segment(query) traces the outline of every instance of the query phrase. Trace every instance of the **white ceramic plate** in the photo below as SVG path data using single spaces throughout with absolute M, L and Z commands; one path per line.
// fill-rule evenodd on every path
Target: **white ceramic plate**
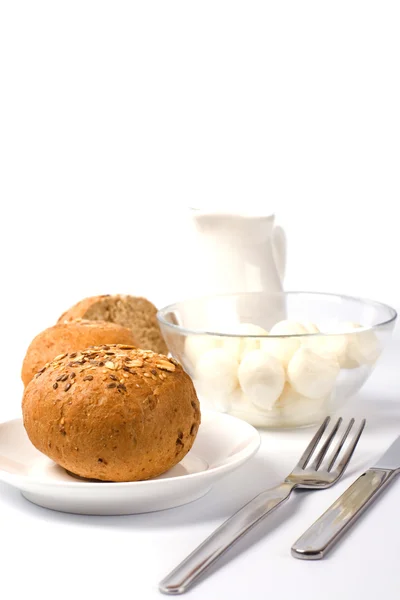
M 50 509 L 80 514 L 117 515 L 156 511 L 178 506 L 195 500 L 206 494 L 215 482 L 244 463 L 258 450 L 260 443 L 259 433 L 251 425 L 232 416 L 210 411 L 203 411 L 201 425 L 192 449 L 182 461 L 166 473 L 156 478 L 146 481 L 121 483 L 93 482 L 75 477 L 34 448 L 27 437 L 21 418 L 0 424 L 0 480 L 21 490 L 23 496 L 31 502 Z

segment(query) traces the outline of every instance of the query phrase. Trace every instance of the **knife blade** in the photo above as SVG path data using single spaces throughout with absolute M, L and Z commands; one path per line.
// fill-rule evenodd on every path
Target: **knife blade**
M 395 470 L 400 469 L 400 436 L 396 438 L 396 439 L 387 450 L 381 457 L 373 467 L 377 469 L 390 469 Z
M 291 551 L 293 557 L 306 560 L 321 560 L 340 538 L 395 477 L 400 471 L 400 435 L 375 464 L 358 478 L 331 506 L 293 545 Z

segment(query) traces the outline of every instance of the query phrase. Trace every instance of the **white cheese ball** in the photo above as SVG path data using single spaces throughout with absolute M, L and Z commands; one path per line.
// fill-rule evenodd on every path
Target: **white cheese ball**
M 186 358 L 193 367 L 195 367 L 197 363 L 200 356 L 209 350 L 216 348 L 221 344 L 221 338 L 216 337 L 209 335 L 195 335 L 191 334 L 193 335 L 188 335 L 185 341 L 185 346 L 184 350 Z
M 203 394 L 219 408 L 225 406 L 224 410 L 229 410 L 229 396 L 238 386 L 238 379 L 237 375 L 238 367 L 238 361 L 233 355 L 222 348 L 214 348 L 202 354 L 197 363 L 194 375 L 194 380 L 199 394 Z
M 241 388 L 237 387 L 229 394 L 228 399 L 230 407 L 230 411 L 231 415 L 234 411 L 243 411 L 247 412 L 250 411 L 255 410 L 248 400 Z
M 279 339 L 270 337 L 262 341 L 260 346 L 262 350 L 277 357 L 282 363 L 285 369 L 293 355 L 298 349 L 302 342 L 301 338 L 285 338 Z M 270 336 L 293 335 L 303 334 L 307 333 L 305 328 L 301 323 L 285 320 L 274 325 L 270 331 Z
M 330 354 L 335 356 L 341 367 L 348 368 L 352 368 L 347 355 L 347 350 L 348 344 L 346 336 L 338 334 L 332 335 L 321 335 L 317 336 L 313 336 L 305 340 L 303 344 L 304 347 L 310 348 L 319 354 Z
M 279 359 L 261 350 L 255 350 L 245 355 L 240 364 L 238 371 L 238 376 L 240 385 L 245 394 L 256 407 L 262 410 L 270 410 L 282 392 L 285 381 L 285 371 Z
M 311 348 L 301 347 L 295 353 L 289 363 L 287 373 L 289 382 L 296 392 L 309 398 L 318 399 L 329 395 L 334 387 L 336 379 L 340 370 L 339 364 L 335 356 L 330 354 L 320 354 Z
M 369 330 L 365 331 L 361 331 L 353 334 L 347 334 L 347 359 L 349 363 L 358 366 L 365 364 L 373 364 L 378 358 L 381 352 L 381 348 L 377 337 L 373 330 Z M 360 324 L 351 322 L 340 324 L 340 329 L 347 331 L 352 330 L 356 330 L 362 327 Z
M 324 343 L 322 335 L 311 335 L 303 338 L 300 344 L 304 347 L 308 347 L 318 352 L 324 353 Z M 313 323 L 309 322 L 303 322 L 302 324 L 308 334 L 319 334 L 320 332 L 319 328 Z
M 306 425 L 319 421 L 325 416 L 328 410 L 328 398 L 311 399 L 300 394 L 288 383 L 286 383 L 283 391 L 276 405 L 280 412 L 282 423 L 287 426 Z
M 239 388 L 230 395 L 233 399 L 230 410 L 231 415 L 246 421 L 257 427 L 280 427 L 280 411 L 275 409 L 276 404 L 272 410 L 266 411 L 261 410 L 253 404 L 245 393 Z
M 321 341 L 322 345 L 321 348 L 322 352 L 329 353 L 335 355 L 338 362 L 341 367 L 346 368 L 353 368 L 354 366 L 349 359 L 348 354 L 348 341 L 346 335 L 340 335 L 336 334 L 334 335 L 328 335 L 321 337 Z
M 316 324 L 315 324 L 311 322 L 302 322 L 302 325 L 306 331 L 306 333 L 313 334 L 319 333 L 320 331 Z
M 239 361 L 247 352 L 260 348 L 260 339 L 255 338 L 237 337 L 226 337 L 223 341 L 223 348 L 235 356 Z M 231 332 L 245 336 L 250 335 L 258 335 L 263 336 L 268 335 L 268 332 L 263 328 L 253 324 L 247 323 L 241 323 Z
M 315 340 L 310 340 L 309 346 L 321 353 L 330 353 L 335 355 L 341 368 L 350 369 L 357 368 L 364 364 L 372 364 L 376 361 L 380 354 L 381 350 L 377 337 L 372 330 L 366 331 L 362 331 L 352 334 L 348 331 L 356 330 L 363 326 L 356 323 L 350 322 L 345 322 L 338 325 L 334 331 L 331 332 L 335 335 L 327 335 L 315 338 Z

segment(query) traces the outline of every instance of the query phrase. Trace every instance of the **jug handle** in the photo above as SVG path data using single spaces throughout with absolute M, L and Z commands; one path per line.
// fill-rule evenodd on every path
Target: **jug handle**
M 278 225 L 273 228 L 272 241 L 273 255 L 276 267 L 280 278 L 282 283 L 284 278 L 286 269 L 287 247 L 287 239 L 284 230 L 281 226 Z

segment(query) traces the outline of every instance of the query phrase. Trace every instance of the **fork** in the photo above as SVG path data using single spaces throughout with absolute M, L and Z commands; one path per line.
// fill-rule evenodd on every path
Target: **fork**
M 316 489 L 325 489 L 336 483 L 343 474 L 352 456 L 367 421 L 363 419 L 358 429 L 350 436 L 348 448 L 343 452 L 337 465 L 333 468 L 339 457 L 355 421 L 351 419 L 347 427 L 342 435 L 338 433 L 343 418 L 338 419 L 318 452 L 315 451 L 330 421 L 328 416 L 323 422 L 307 447 L 294 469 L 281 484 L 258 495 L 227 520 L 166 577 L 159 583 L 159 590 L 166 594 L 182 594 L 214 563 L 239 539 L 262 520 L 266 516 L 288 499 L 291 493 L 295 488 Z M 326 456 L 335 439 L 336 444 L 329 457 Z

